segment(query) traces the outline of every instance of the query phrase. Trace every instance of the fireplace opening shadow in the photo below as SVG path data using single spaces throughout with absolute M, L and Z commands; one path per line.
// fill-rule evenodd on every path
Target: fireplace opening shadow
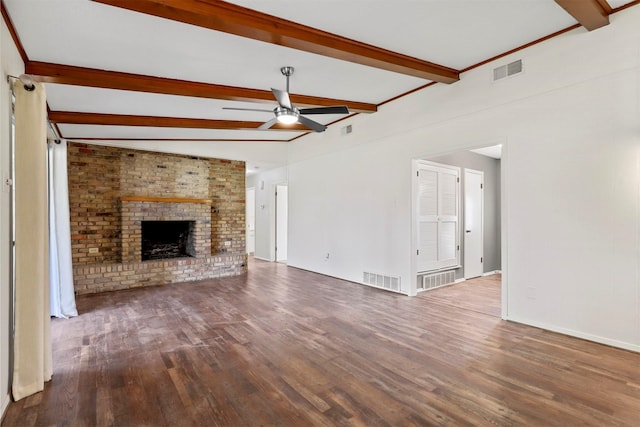
M 194 240 L 195 221 L 142 221 L 141 226 L 142 239 L 141 256 L 142 261 L 151 260 L 169 259 L 196 256 Z

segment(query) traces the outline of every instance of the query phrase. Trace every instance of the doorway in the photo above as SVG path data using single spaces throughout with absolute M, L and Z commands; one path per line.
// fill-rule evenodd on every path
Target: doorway
M 245 204 L 246 208 L 246 251 L 248 255 L 254 255 L 255 251 L 255 188 L 248 188 L 246 191 L 246 200 Z
M 470 150 L 462 150 L 436 156 L 428 156 L 414 160 L 413 179 L 413 259 L 412 264 L 416 277 L 416 293 L 430 290 L 436 288 L 467 281 L 467 285 L 459 288 L 471 289 L 476 281 L 489 282 L 489 286 L 498 286 L 497 291 L 490 294 L 499 296 L 496 302 L 501 309 L 503 318 L 507 317 L 506 306 L 507 286 L 501 275 L 503 268 L 503 240 L 502 231 L 507 229 L 502 216 L 502 190 L 505 186 L 502 181 L 504 165 L 502 145 L 495 145 L 490 147 Z M 443 167 L 458 168 L 460 172 L 460 193 L 455 198 L 460 205 L 460 221 L 456 229 L 459 236 L 458 245 L 459 264 L 421 271 L 420 257 L 424 244 L 420 230 L 422 216 L 421 204 L 430 192 L 425 190 L 437 187 L 425 185 L 420 166 L 425 163 L 437 164 Z M 432 245 L 434 251 L 439 250 L 438 245 Z M 439 196 L 435 199 L 440 203 L 444 201 Z
M 276 225 L 275 229 L 276 239 L 275 238 L 276 245 L 275 250 L 276 256 L 275 258 L 276 262 L 286 262 L 287 258 L 288 225 L 288 186 L 285 184 L 277 184 L 275 193 L 276 203 Z

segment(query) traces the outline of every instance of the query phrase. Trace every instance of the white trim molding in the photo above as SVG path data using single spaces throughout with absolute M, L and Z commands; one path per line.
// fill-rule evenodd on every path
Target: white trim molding
M 482 274 L 482 277 L 498 274 L 502 274 L 502 270 L 493 270 L 495 271 L 486 272 Z
M 2 398 L 2 400 L 0 406 L 0 420 L 2 420 L 4 418 L 5 412 L 10 402 L 10 398 L 9 394 L 5 394 Z
M 604 337 L 565 328 L 563 328 L 547 324 L 528 320 L 511 317 L 504 320 L 525 325 L 543 329 L 548 331 L 578 338 L 596 343 L 631 351 L 638 353 L 640 353 L 640 344 L 636 344 L 628 342 L 611 339 Z

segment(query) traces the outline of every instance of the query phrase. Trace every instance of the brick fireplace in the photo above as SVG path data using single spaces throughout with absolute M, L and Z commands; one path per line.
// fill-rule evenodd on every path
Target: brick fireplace
M 142 219 L 141 224 L 141 261 L 149 260 L 168 259 L 186 257 L 196 257 L 196 241 L 195 234 L 196 226 L 196 221 L 151 221 Z
M 174 222 L 181 221 L 194 223 L 192 236 L 193 240 L 193 255 L 184 255 L 196 257 L 200 255 L 211 253 L 211 200 L 203 199 L 173 198 L 125 197 L 121 197 L 121 209 L 122 231 L 121 241 L 122 249 L 122 260 L 126 262 L 135 262 L 143 260 L 142 252 L 142 228 L 143 222 Z
M 245 170 L 243 162 L 156 153 L 109 147 L 70 143 L 68 157 L 74 286 L 77 294 L 82 294 L 235 275 L 246 272 L 244 200 L 245 192 Z M 143 225 L 158 228 L 161 240 L 171 236 L 170 226 L 185 227 L 190 236 L 183 236 L 184 232 L 177 232 L 176 239 L 187 239 L 172 243 L 154 240 L 159 246 L 151 250 L 152 254 L 143 258 Z M 168 251 L 168 256 L 155 256 L 162 250 Z

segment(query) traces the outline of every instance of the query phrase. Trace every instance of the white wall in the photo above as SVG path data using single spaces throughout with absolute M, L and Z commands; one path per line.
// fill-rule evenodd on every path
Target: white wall
M 640 351 L 640 254 L 638 221 L 640 216 L 640 24 L 640 6 L 612 15 L 611 25 L 589 33 L 580 28 L 464 74 L 458 84 L 434 86 L 383 106 L 373 115 L 361 114 L 326 131 L 294 142 L 289 148 L 289 265 L 359 282 L 364 270 L 401 276 L 403 292 L 415 293 L 412 263 L 411 190 L 411 160 L 501 142 L 505 143 L 503 210 L 506 238 L 503 268 L 508 289 L 506 315 L 509 319 Z M 523 58 L 524 74 L 492 84 L 491 68 Z M 340 137 L 340 126 L 353 124 L 353 134 Z
M 9 275 L 10 263 L 10 196 L 4 184 L 4 179 L 10 175 L 10 112 L 11 100 L 10 87 L 6 80 L 7 74 L 18 76 L 24 72 L 24 66 L 5 24 L 4 20 L 0 20 L 0 67 L 2 71 L 0 86 L 0 176 L 1 180 L 0 185 L 0 415 L 3 414 L 9 402 L 9 351 L 11 322 L 9 309 L 11 284 Z
M 276 212 L 275 199 L 276 184 L 286 184 L 288 180 L 287 167 L 281 167 L 257 174 L 248 175 L 246 185 L 247 188 L 255 187 L 255 207 L 256 211 L 255 220 L 255 258 L 271 261 L 275 261 L 275 216 Z

